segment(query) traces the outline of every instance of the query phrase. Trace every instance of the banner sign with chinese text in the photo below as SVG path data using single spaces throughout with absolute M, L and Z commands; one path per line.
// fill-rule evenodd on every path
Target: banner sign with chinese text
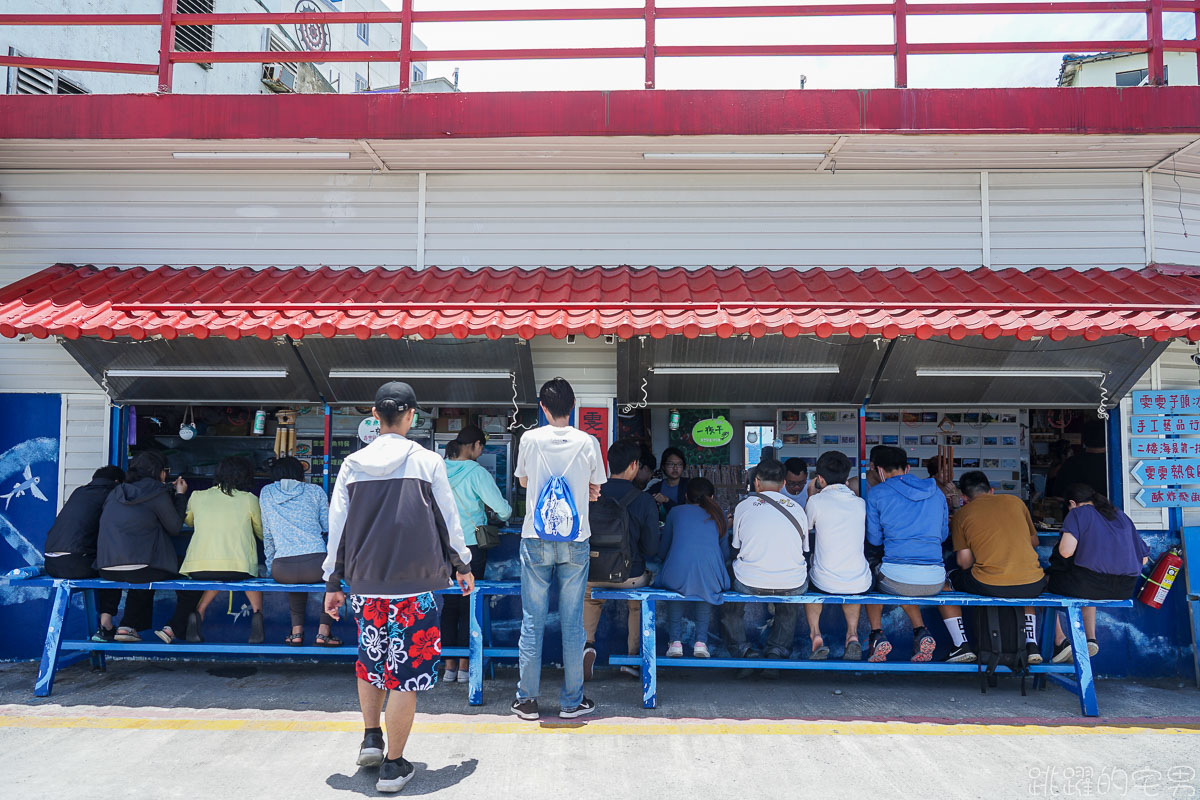
M 1130 431 L 1134 435 L 1200 434 L 1200 416 L 1163 416 L 1159 417 L 1147 416 L 1133 416 L 1130 422 Z
M 1176 489 L 1141 489 L 1135 497 L 1140 505 L 1146 508 L 1160 508 L 1177 507 L 1200 506 L 1200 490 Z
M 598 407 L 580 407 L 579 412 L 579 429 L 598 438 L 605 465 L 607 466 L 607 453 L 610 443 L 610 408 L 600 406 Z
M 1158 390 L 1156 391 L 1136 391 L 1132 393 L 1132 404 L 1134 413 L 1165 414 L 1192 413 L 1200 413 L 1200 390 Z
M 1131 456 L 1135 458 L 1168 458 L 1189 457 L 1200 458 L 1200 439 L 1163 439 L 1135 438 L 1131 440 Z
M 1186 483 L 1200 483 L 1200 459 L 1189 459 L 1185 460 L 1152 460 L 1140 461 L 1132 467 L 1131 472 L 1140 484 L 1153 486 Z

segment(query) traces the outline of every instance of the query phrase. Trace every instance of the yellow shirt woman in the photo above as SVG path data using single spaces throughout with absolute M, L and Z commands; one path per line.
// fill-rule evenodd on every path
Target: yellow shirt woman
M 242 573 L 258 577 L 258 559 L 256 539 L 262 540 L 263 533 L 259 500 L 250 492 L 235 490 L 228 494 L 215 486 L 209 489 L 193 493 L 189 499 L 184 523 L 195 528 L 180 572 L 187 575 L 196 572 L 229 572 Z

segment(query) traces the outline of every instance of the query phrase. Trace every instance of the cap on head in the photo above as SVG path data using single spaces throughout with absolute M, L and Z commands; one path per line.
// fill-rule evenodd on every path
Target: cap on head
M 379 409 L 384 400 L 394 400 L 398 411 L 403 412 L 416 407 L 417 403 L 414 390 L 409 384 L 398 381 L 393 381 L 384 384 L 376 391 L 374 406 Z

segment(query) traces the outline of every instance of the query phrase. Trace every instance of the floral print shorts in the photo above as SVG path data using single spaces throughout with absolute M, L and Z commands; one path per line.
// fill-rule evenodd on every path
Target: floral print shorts
M 433 593 L 426 593 L 414 597 L 398 599 L 366 597 L 350 594 L 350 604 L 358 629 L 358 656 L 355 675 L 380 689 L 406 691 L 423 691 L 433 688 L 437 682 L 436 665 L 441 653 L 440 615 Z

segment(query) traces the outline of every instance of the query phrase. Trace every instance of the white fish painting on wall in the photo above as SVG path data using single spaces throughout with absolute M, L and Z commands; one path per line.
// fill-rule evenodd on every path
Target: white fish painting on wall
M 19 498 L 24 496 L 27 490 L 34 498 L 43 501 L 48 501 L 48 498 L 38 488 L 41 478 L 33 475 L 31 465 L 27 464 L 24 469 L 24 480 L 15 484 L 12 491 L 5 494 L 0 494 L 0 499 L 5 499 L 5 510 L 7 510 L 11 502 L 14 497 Z
M 10 491 L 0 493 L 0 499 L 4 500 L 4 513 L 0 513 L 0 536 L 30 565 L 42 564 L 42 555 L 40 549 L 21 533 L 6 514 L 21 508 L 21 503 L 50 501 L 40 486 L 41 477 L 36 473 L 45 469 L 38 464 L 57 464 L 59 445 L 57 437 L 37 437 L 17 444 L 0 454 L 0 488 L 12 487 Z

